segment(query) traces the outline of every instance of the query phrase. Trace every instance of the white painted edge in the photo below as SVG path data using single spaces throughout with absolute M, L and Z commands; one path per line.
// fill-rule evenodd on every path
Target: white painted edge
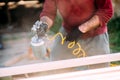
M 12 75 L 16 75 L 28 73 L 38 72 L 51 70 L 60 69 L 72 67 L 74 67 L 88 65 L 102 63 L 114 61 L 120 60 L 120 53 L 115 53 L 113 54 L 101 55 L 97 56 L 85 57 L 84 58 L 70 59 L 66 60 L 54 61 L 42 63 L 31 64 L 27 65 L 16 66 L 3 68 L 0 68 L 0 77 L 8 76 Z
M 35 77 L 23 79 L 18 79 L 21 80 L 120 80 L 120 66 L 118 66 L 116 67 L 102 68 L 98 69 L 88 70 L 82 71 L 70 72 L 61 74 L 49 75 L 49 76 Z

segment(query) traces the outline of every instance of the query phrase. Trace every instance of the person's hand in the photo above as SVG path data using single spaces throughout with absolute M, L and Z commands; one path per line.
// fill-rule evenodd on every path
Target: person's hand
M 79 40 L 83 33 L 78 29 L 78 27 L 77 27 L 75 28 L 71 31 L 71 32 L 66 35 L 66 41 L 68 41 L 73 42 L 73 41 L 77 42 Z
M 100 22 L 99 17 L 96 15 L 94 16 L 89 20 L 79 26 L 79 30 L 83 33 L 85 33 L 94 29 L 95 29 L 101 25 Z

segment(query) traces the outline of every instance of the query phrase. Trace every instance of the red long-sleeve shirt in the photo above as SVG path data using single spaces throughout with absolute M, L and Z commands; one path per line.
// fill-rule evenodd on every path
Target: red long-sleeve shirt
M 42 13 L 41 12 L 40 17 L 43 16 L 47 16 L 53 20 L 54 22 L 54 17 L 55 19 L 57 9 L 58 9 L 63 18 L 63 26 L 67 32 L 68 32 L 74 28 L 72 27 L 77 27 L 91 18 L 92 16 L 97 15 L 99 16 L 101 26 L 96 29 L 90 31 L 84 34 L 83 37 L 88 38 L 88 37 L 92 37 L 103 33 L 107 31 L 107 27 L 106 25 L 109 20 L 112 16 L 113 11 L 112 6 L 111 0 L 46 0 L 44 4 L 44 7 Z

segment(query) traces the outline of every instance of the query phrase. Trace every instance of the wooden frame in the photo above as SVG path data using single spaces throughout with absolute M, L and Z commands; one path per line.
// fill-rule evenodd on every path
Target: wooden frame
M 120 66 L 116 67 L 112 67 L 106 68 L 97 69 L 89 70 L 82 71 L 72 72 L 60 74 L 51 75 L 49 76 L 35 77 L 23 79 L 19 79 L 22 80 L 120 80 L 120 71 L 119 73 L 120 69 Z
M 109 62 L 114 61 L 120 60 L 120 53 L 116 53 L 112 54 L 102 55 L 87 57 L 74 59 L 64 60 L 56 61 L 41 63 L 31 64 L 27 65 L 17 66 L 10 67 L 0 68 L 0 77 L 8 76 L 12 75 L 16 75 L 30 73 L 45 71 L 59 69 L 67 68 L 72 67 L 82 66 L 87 65 L 101 63 Z M 45 67 L 48 66 L 50 67 Z M 64 65 L 65 64 L 67 65 Z

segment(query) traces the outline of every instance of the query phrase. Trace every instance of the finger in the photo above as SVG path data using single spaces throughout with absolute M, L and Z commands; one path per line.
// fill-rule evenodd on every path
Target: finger
M 87 30 L 88 29 L 84 26 L 80 26 L 79 29 L 82 33 L 85 33 Z

